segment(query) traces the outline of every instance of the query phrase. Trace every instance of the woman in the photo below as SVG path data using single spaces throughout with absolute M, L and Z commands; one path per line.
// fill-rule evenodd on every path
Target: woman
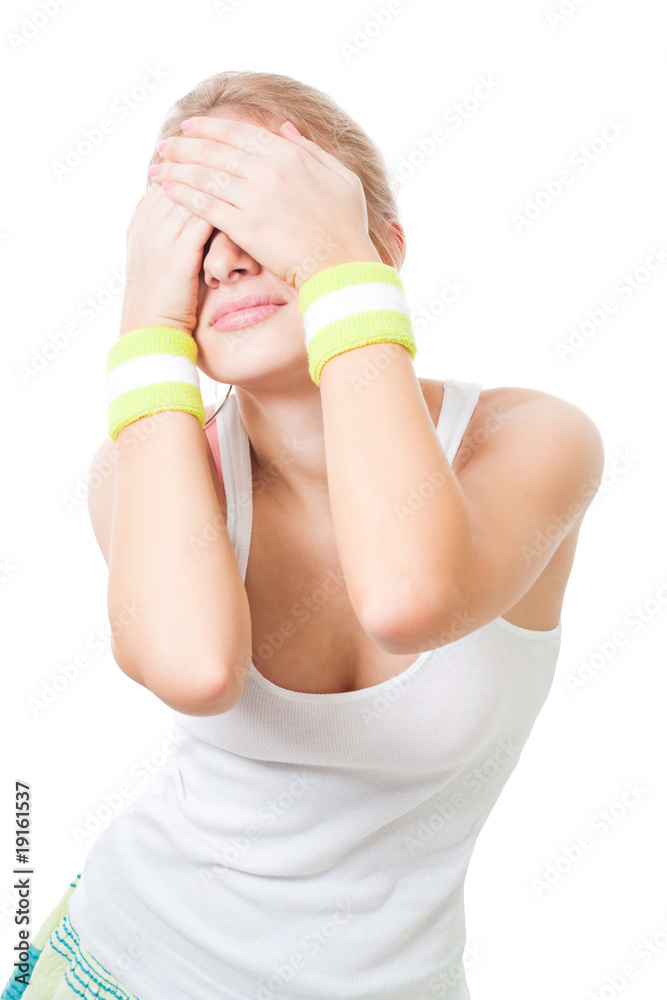
M 89 497 L 92 524 L 109 569 L 109 615 L 126 623 L 114 636 L 113 655 L 123 671 L 171 707 L 184 737 L 156 782 L 107 828 L 35 939 L 23 984 L 10 980 L 6 996 L 167 999 L 339 997 L 380 1000 L 469 997 L 462 961 L 465 938 L 463 882 L 475 840 L 512 770 L 550 688 L 560 647 L 562 603 L 581 524 L 603 474 L 603 443 L 594 422 L 573 404 L 536 390 L 415 377 L 415 346 L 399 272 L 405 256 L 404 236 L 380 152 L 359 127 L 324 93 L 278 74 L 229 72 L 207 79 L 174 106 L 162 129 L 147 188 L 128 227 L 128 278 L 120 334 L 108 357 L 109 434 L 92 462 L 115 458 L 115 472 Z M 202 408 L 194 361 L 209 377 L 235 388 L 214 416 Z

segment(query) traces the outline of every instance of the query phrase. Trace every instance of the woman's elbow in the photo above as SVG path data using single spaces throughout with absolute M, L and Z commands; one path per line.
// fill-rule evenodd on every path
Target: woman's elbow
M 399 611 L 394 612 L 388 611 L 386 605 L 384 609 L 376 614 L 370 613 L 364 617 L 363 627 L 366 633 L 378 647 L 389 654 L 398 655 L 405 655 L 413 652 L 418 653 L 427 648 L 424 644 L 424 627 L 422 617 L 419 613 L 412 613 L 403 608 Z
M 126 675 L 152 692 L 160 701 L 181 714 L 201 717 L 221 714 L 231 709 L 241 699 L 250 663 L 245 667 L 235 667 L 217 664 L 209 669 L 203 669 L 200 664 L 196 670 L 188 670 L 181 661 L 178 665 L 160 663 L 156 660 L 145 661 L 141 669 L 136 663 L 119 657 L 114 650 L 114 657 L 120 668 Z
M 445 601 L 444 593 L 450 593 L 443 586 L 437 590 L 434 586 L 429 592 L 430 598 L 424 596 L 410 604 L 406 601 L 392 605 L 387 601 L 378 605 L 375 613 L 369 612 L 364 616 L 363 627 L 373 642 L 386 652 L 395 655 L 415 654 L 436 648 L 460 637 L 450 627 L 459 617 L 458 613 L 452 610 L 456 605 L 455 600 Z
M 199 717 L 215 716 L 227 712 L 237 704 L 243 692 L 243 685 L 227 672 L 220 671 L 209 678 L 202 678 L 196 683 L 181 684 L 174 694 L 170 691 L 154 692 L 163 702 L 181 714 Z

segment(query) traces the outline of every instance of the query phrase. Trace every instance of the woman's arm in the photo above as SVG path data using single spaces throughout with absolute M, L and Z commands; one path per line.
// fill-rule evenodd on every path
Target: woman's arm
M 593 421 L 577 407 L 547 393 L 509 390 L 500 427 L 480 445 L 457 478 L 453 473 L 427 409 L 408 351 L 401 345 L 389 343 L 364 346 L 332 357 L 323 367 L 320 380 L 330 501 L 337 543 L 348 592 L 363 627 L 379 646 L 396 654 L 431 649 L 463 633 L 452 625 L 464 617 L 471 631 L 484 625 L 516 603 L 540 574 L 562 540 L 592 501 L 603 472 L 604 452 L 601 436 Z
M 251 621 L 246 592 L 221 511 L 209 464 L 207 440 L 197 419 L 191 414 L 174 410 L 143 418 L 121 429 L 117 439 L 109 554 L 108 612 L 110 621 L 120 623 L 113 645 L 114 657 L 125 673 L 154 692 L 163 702 L 187 715 L 211 715 L 226 711 L 240 699 L 251 661 Z
M 150 689 L 169 706 L 185 714 L 206 716 L 226 711 L 240 699 L 251 662 L 251 623 L 246 591 L 226 528 L 210 464 L 208 442 L 196 415 L 178 410 L 164 410 L 124 425 L 115 439 L 113 484 L 105 483 L 106 495 L 92 500 L 91 518 L 96 510 L 111 523 L 95 529 L 98 536 L 108 540 L 108 612 L 112 629 L 114 657 L 125 674 Z M 128 248 L 127 277 L 121 322 L 121 337 L 134 330 L 155 325 L 171 326 L 192 335 L 196 322 L 199 277 L 203 249 L 212 227 L 169 201 L 154 183 L 136 208 L 127 232 Z

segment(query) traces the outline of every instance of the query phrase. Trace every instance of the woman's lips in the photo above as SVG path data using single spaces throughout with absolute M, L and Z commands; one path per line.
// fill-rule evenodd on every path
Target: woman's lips
M 215 329 L 224 331 L 237 329 L 254 325 L 265 319 L 277 311 L 281 306 L 280 304 L 270 303 L 257 306 L 232 311 L 225 314 L 217 319 L 213 325 Z

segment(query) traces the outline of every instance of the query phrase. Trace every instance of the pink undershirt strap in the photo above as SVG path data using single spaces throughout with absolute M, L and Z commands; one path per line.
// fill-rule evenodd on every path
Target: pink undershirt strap
M 220 455 L 218 439 L 217 418 L 204 429 L 211 449 L 220 480 L 222 483 L 222 475 Z M 214 411 L 215 405 L 211 404 L 205 407 L 205 415 L 207 421 Z

